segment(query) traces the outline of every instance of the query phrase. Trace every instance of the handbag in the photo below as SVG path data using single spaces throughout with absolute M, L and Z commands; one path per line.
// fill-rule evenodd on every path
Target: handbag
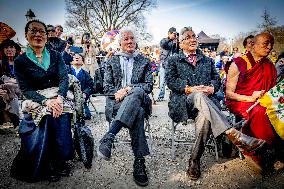
M 85 168 L 90 169 L 92 166 L 92 160 L 94 156 L 94 138 L 89 127 L 85 125 L 85 121 L 83 119 L 79 119 L 74 125 L 74 146 L 77 153 L 80 159 L 83 163 L 85 167 Z

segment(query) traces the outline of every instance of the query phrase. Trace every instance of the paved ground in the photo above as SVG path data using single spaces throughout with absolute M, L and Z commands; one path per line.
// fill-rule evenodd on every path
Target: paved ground
M 150 182 L 148 188 L 218 188 L 216 189 L 227 188 L 284 188 L 284 172 L 279 172 L 263 177 L 257 174 L 247 166 L 246 161 L 237 158 L 227 159 L 220 158 L 218 162 L 215 159 L 213 154 L 207 151 L 202 158 L 202 165 L 201 163 L 202 175 L 198 181 L 191 181 L 186 177 L 185 172 L 188 162 L 191 146 L 179 146 L 177 150 L 177 157 L 175 161 L 171 159 L 170 136 L 170 127 L 171 122 L 167 114 L 168 112 L 167 101 L 159 102 L 153 106 L 153 114 L 150 120 L 153 133 L 153 144 L 152 148 L 153 152 L 152 156 L 147 157 L 146 160 Z M 19 148 L 19 139 L 11 129 L 3 129 L 3 125 L 0 134 L 0 188 L 83 188 L 139 188 L 134 182 L 132 178 L 132 172 L 133 158 L 130 146 L 126 144 L 124 145 L 116 145 L 113 154 L 112 159 L 108 162 L 96 157 L 93 159 L 93 167 L 87 171 L 77 159 L 71 162 L 72 168 L 72 175 L 67 178 L 62 178 L 58 183 L 50 183 L 46 181 L 35 183 L 24 183 L 16 180 L 9 177 L 9 168 Z M 97 143 L 108 129 L 108 125 L 105 121 L 103 113 L 99 118 L 95 116 L 96 121 L 92 121 L 88 122 Z M 186 126 L 180 126 L 179 131 L 181 138 L 189 138 L 194 139 L 194 125 L 190 123 Z M 104 112 L 104 97 L 92 99 L 98 112 Z M 127 132 L 124 130 L 119 137 L 123 138 L 127 137 Z M 154 93 L 157 94 L 157 88 Z

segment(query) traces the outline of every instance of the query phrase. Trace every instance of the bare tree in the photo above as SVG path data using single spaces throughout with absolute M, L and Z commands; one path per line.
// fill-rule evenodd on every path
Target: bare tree
M 98 42 L 99 40 L 105 32 L 114 29 L 120 29 L 123 27 L 133 25 L 142 29 L 144 29 L 145 25 L 143 13 L 144 13 L 157 5 L 155 0 L 65 0 L 67 13 L 66 16 L 66 26 L 79 32 L 86 32 L 90 33 L 93 38 Z
M 263 15 L 261 16 L 262 18 L 262 23 L 258 25 L 258 28 L 264 31 L 272 32 L 271 31 L 271 30 L 275 25 L 276 27 L 277 22 L 276 18 L 272 16 L 271 15 L 267 9 L 265 8 L 263 12 Z

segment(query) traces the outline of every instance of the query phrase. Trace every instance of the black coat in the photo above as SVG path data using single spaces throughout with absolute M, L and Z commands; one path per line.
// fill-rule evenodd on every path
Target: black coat
M 215 94 L 219 89 L 221 84 L 219 75 L 215 68 L 214 60 L 210 58 L 203 55 L 201 51 L 197 50 L 197 59 L 196 67 L 189 63 L 183 52 L 180 53 L 173 56 L 168 59 L 168 63 L 166 67 L 166 73 L 165 78 L 167 85 L 171 91 L 170 100 L 168 104 L 169 108 L 169 116 L 176 122 L 180 122 L 192 118 L 186 107 L 186 98 L 185 89 L 186 85 L 193 86 L 203 85 L 207 86 L 211 85 L 214 86 L 214 94 L 208 97 L 218 106 L 218 102 L 216 98 Z
M 39 103 L 46 99 L 46 98 L 35 91 L 41 90 L 52 87 L 59 87 L 58 95 L 66 97 L 68 89 L 68 76 L 66 68 L 61 55 L 59 52 L 53 50 L 49 50 L 50 54 L 50 65 L 47 71 L 46 71 L 38 66 L 27 57 L 25 53 L 17 57 L 15 61 L 14 66 L 15 75 L 21 90 L 26 98 Z
M 178 53 L 179 52 L 179 48 L 177 44 L 173 42 L 174 41 L 168 38 L 163 38 L 160 42 L 161 51 L 160 60 L 160 65 L 164 68 L 166 67 L 167 61 L 169 57 L 173 55 Z
M 134 59 L 132 74 L 131 83 L 130 87 L 138 87 L 144 90 L 146 94 L 150 94 L 153 89 L 153 78 L 151 70 L 151 64 L 149 59 L 139 54 Z M 104 81 L 104 88 L 105 94 L 114 94 L 122 88 L 122 72 L 120 62 L 120 55 L 115 55 L 105 64 Z M 106 98 L 106 120 L 111 121 L 114 109 L 115 103 L 115 99 L 111 98 Z M 151 111 L 151 100 L 149 96 L 145 94 L 144 104 L 144 108 L 145 112 L 149 115 Z

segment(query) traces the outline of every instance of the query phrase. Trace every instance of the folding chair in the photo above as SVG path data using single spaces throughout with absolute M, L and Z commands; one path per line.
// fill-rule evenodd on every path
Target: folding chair
M 146 135 L 147 133 L 146 137 L 150 152 L 150 156 L 152 153 L 152 145 L 153 141 L 151 127 L 149 120 L 149 117 L 151 116 L 145 116 L 144 121 L 144 125 Z M 115 144 L 131 144 L 131 140 L 129 139 L 119 139 L 119 137 L 116 137 L 114 141 L 114 146 L 115 148 Z M 90 112 L 95 112 L 95 114 L 100 116 L 100 115 L 105 113 L 103 112 L 99 112 L 95 107 L 92 101 L 90 101 L 90 104 L 93 106 L 94 110 Z M 92 97 L 102 96 L 107 97 L 112 96 L 114 95 L 102 94 L 93 94 Z M 111 122 L 109 122 L 109 129 L 111 125 Z
M 176 156 L 175 154 L 176 150 L 176 145 L 181 145 L 179 144 L 186 145 L 194 145 L 195 141 L 193 142 L 192 142 L 188 140 L 181 140 L 176 138 L 175 135 L 177 126 L 181 124 L 179 123 L 175 123 L 172 119 L 171 130 L 171 156 L 172 160 L 175 160 Z M 208 140 L 206 145 L 204 145 L 210 149 L 212 149 L 213 148 L 215 152 L 215 158 L 217 162 L 219 158 L 218 153 L 217 143 L 215 138 L 214 138 L 213 134 L 210 134 L 210 136 Z
M 153 154 L 152 147 L 153 142 L 151 126 L 149 120 L 149 116 L 148 116 L 144 118 L 144 125 L 146 137 L 147 142 L 149 147 L 150 155 L 152 155 Z M 124 139 L 119 138 L 119 136 L 117 136 L 114 141 L 113 147 L 115 147 L 115 144 L 131 144 L 131 140 L 130 138 Z M 109 129 L 111 125 L 111 121 L 109 124 Z

